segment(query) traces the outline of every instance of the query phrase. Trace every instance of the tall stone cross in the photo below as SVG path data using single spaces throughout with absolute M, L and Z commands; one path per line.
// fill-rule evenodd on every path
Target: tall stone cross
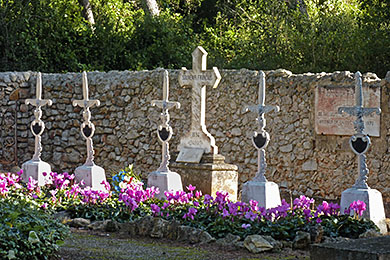
M 89 108 L 93 107 L 94 105 L 99 106 L 101 101 L 97 100 L 89 100 L 88 93 L 88 86 L 87 75 L 85 70 L 82 75 L 83 91 L 83 100 L 73 100 L 73 106 L 79 106 L 83 108 L 83 115 L 84 121 L 81 126 L 81 132 L 87 143 L 87 157 L 86 161 L 84 165 L 89 166 L 94 166 L 93 158 L 94 153 L 92 139 L 95 129 L 94 125 L 91 121 L 91 114 Z
M 265 175 L 266 165 L 267 167 L 265 156 L 265 147 L 267 146 L 270 139 L 269 134 L 264 129 L 266 125 L 266 121 L 264 117 L 264 114 L 269 112 L 273 110 L 277 112 L 280 110 L 279 106 L 271 106 L 265 105 L 265 75 L 263 71 L 260 71 L 259 74 L 260 79 L 259 83 L 258 98 L 258 104 L 253 106 L 246 107 L 244 112 L 249 111 L 259 114 L 258 115 L 257 121 L 259 125 L 259 132 L 254 132 L 252 139 L 254 145 L 258 151 L 258 171 L 256 175 L 253 180 L 263 182 L 267 182 Z
M 47 105 L 51 106 L 52 105 L 52 101 L 48 99 L 42 99 L 42 83 L 41 74 L 39 71 L 37 76 L 36 91 L 36 99 L 26 99 L 25 102 L 27 105 L 30 104 L 36 107 L 34 111 L 35 120 L 31 123 L 31 130 L 35 137 L 35 151 L 33 156 L 32 161 L 41 161 L 40 157 L 42 149 L 41 142 L 41 135 L 43 132 L 45 127 L 44 123 L 41 119 L 42 113 L 41 107 Z
M 363 108 L 363 99 L 362 76 L 360 72 L 355 72 L 355 79 L 356 80 L 355 87 L 355 97 L 356 105 L 352 107 L 339 107 L 337 112 L 341 114 L 344 112 L 352 116 L 356 116 L 356 120 L 354 122 L 354 126 L 356 134 L 351 137 L 349 141 L 351 148 L 354 153 L 358 155 L 358 168 L 359 176 L 356 182 L 353 187 L 358 188 L 368 189 L 369 188 L 366 182 L 369 171 L 366 164 L 366 157 L 364 153 L 367 151 L 371 143 L 370 139 L 367 135 L 364 130 L 364 124 L 363 117 L 369 115 L 373 113 L 380 114 L 382 110 L 378 107 L 372 108 Z
M 152 100 L 151 105 L 162 109 L 162 113 L 160 115 L 161 121 L 162 119 L 162 124 L 158 126 L 157 133 L 159 139 L 162 143 L 162 161 L 159 168 L 156 170 L 159 172 L 169 172 L 169 168 L 168 168 L 170 156 L 169 153 L 169 146 L 168 142 L 172 136 L 173 131 L 169 123 L 170 118 L 168 110 L 174 107 L 180 109 L 180 102 L 172 102 L 168 100 L 169 92 L 169 82 L 168 71 L 164 69 L 163 86 L 163 100 Z
M 203 153 L 207 153 L 218 154 L 218 148 L 215 144 L 215 138 L 207 131 L 205 123 L 206 103 L 206 86 L 211 86 L 216 89 L 221 79 L 220 73 L 216 67 L 211 70 L 207 70 L 207 52 L 202 47 L 198 46 L 192 53 L 192 58 L 193 62 L 192 66 L 192 70 L 182 69 L 179 75 L 179 82 L 180 86 L 192 86 L 192 96 L 191 100 L 192 104 L 191 111 L 191 123 L 190 132 L 186 134 L 182 138 L 178 147 L 180 152 L 176 161 L 180 162 L 197 162 L 187 158 L 186 154 L 194 153 L 201 156 L 198 156 L 199 162 Z

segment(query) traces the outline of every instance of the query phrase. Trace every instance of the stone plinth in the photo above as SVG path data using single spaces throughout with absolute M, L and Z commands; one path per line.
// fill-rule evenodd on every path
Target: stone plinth
M 170 172 L 164 172 L 154 171 L 156 172 L 149 173 L 147 186 L 150 187 L 155 186 L 153 187 L 159 188 L 160 193 L 154 196 L 160 199 L 165 199 L 164 191 L 176 191 L 183 190 L 182 185 L 181 178 L 179 174 L 178 173 L 169 171 Z
M 385 221 L 385 215 L 384 206 L 382 198 L 382 194 L 378 190 L 369 188 L 365 189 L 350 188 L 342 192 L 340 207 L 340 212 L 343 213 L 345 209 L 347 209 L 352 202 L 358 200 L 366 202 L 366 209 L 364 212 L 362 217 L 367 218 L 373 221 L 379 228 L 381 233 L 386 234 L 387 232 L 387 227 Z
M 230 200 L 237 200 L 238 190 L 238 174 L 236 165 L 228 164 L 224 162 L 224 156 L 217 154 L 205 154 L 199 163 L 185 163 L 175 162 L 170 164 L 170 168 L 176 172 L 181 176 L 183 187 L 187 186 L 191 184 L 196 187 L 197 190 L 201 190 L 203 194 L 211 194 L 214 198 L 217 191 L 224 191 L 229 193 Z
M 99 166 L 95 165 L 84 165 L 77 167 L 75 171 L 75 178 L 76 182 L 81 182 L 83 179 L 86 187 L 91 187 L 91 189 L 96 190 L 106 190 L 105 186 L 102 183 L 102 181 L 106 181 L 105 172 L 103 168 Z
M 24 163 L 23 163 L 22 167 L 23 173 L 21 177 L 23 182 L 28 182 L 30 176 L 31 177 L 38 181 L 38 185 L 41 186 L 45 185 L 49 179 L 49 178 L 51 171 L 51 166 L 47 163 L 41 160 L 37 161 L 33 160 L 30 160 Z M 44 172 L 47 173 L 45 177 L 43 174 Z
M 311 246 L 310 251 L 310 259 L 315 260 L 356 260 L 360 259 L 369 260 L 390 259 L 390 236 L 382 236 L 373 238 L 355 239 L 343 242 L 333 243 L 316 244 Z
M 244 202 L 249 203 L 250 200 L 255 200 L 259 202 L 259 206 L 266 208 L 266 209 L 276 207 L 281 205 L 281 201 L 280 196 L 279 189 L 277 184 L 273 182 L 261 182 L 253 180 L 245 183 L 242 188 L 242 193 L 241 200 Z

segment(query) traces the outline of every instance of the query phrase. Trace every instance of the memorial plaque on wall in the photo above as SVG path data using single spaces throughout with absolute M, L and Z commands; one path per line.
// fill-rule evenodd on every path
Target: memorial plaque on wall
M 329 86 L 318 86 L 315 91 L 315 129 L 317 134 L 332 135 L 353 135 L 355 132 L 353 123 L 356 119 L 356 117 L 345 115 L 347 114 L 338 114 L 338 107 L 355 106 L 355 92 L 354 87 L 352 84 L 351 87 Z M 380 107 L 380 87 L 365 87 L 363 82 L 364 103 L 364 107 Z M 370 136 L 380 137 L 380 116 L 374 113 L 363 118 L 365 125 L 365 132 Z

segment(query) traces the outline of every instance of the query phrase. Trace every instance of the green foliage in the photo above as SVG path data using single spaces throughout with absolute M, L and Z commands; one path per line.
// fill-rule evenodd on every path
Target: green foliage
M 331 0 L 321 1 L 307 0 L 303 6 L 299 6 L 299 1 L 246 0 L 190 0 L 184 1 L 178 0 L 158 1 L 162 14 L 158 17 L 147 16 L 136 1 L 108 0 L 90 0 L 96 24 L 92 26 L 82 17 L 82 8 L 77 0 L 29 0 L 11 1 L 0 0 L 0 70 L 37 70 L 49 72 L 92 70 L 130 70 L 153 69 L 157 67 L 176 68 L 191 66 L 191 52 L 198 45 L 202 45 L 209 53 L 209 63 L 225 68 L 274 69 L 282 67 L 297 73 L 343 70 L 357 71 L 372 71 L 383 77 L 390 66 L 390 18 L 390 2 L 375 0 Z
M 105 202 L 96 204 L 73 204 L 63 208 L 72 215 L 69 216 L 72 218 L 83 218 L 88 219 L 92 221 L 99 221 L 109 219 L 115 220 L 120 222 L 131 219 L 131 215 L 129 211 L 124 207 L 123 203 L 118 202 L 117 198 L 113 199 L 107 199 Z
M 81 8 L 78 4 L 77 0 L 63 1 L 43 1 L 20 0 L 16 1 L 0 1 L 0 29 L 0 49 L 1 57 L 0 70 L 28 70 L 57 71 L 72 70 L 77 71 L 82 69 L 79 59 L 81 54 L 85 51 L 86 45 L 85 38 L 91 33 L 81 16 Z
M 8 200 L 1 200 L 0 205 L 0 259 L 47 259 L 56 252 L 68 233 L 68 228 L 65 226 L 50 218 L 48 214 L 41 210 L 39 210 L 29 204 Z
M 333 237 L 337 237 L 339 236 L 351 238 L 355 239 L 359 237 L 359 235 L 370 229 L 375 229 L 373 230 L 379 231 L 378 227 L 370 220 L 362 218 L 361 219 L 349 217 L 348 215 L 342 215 L 335 217 L 322 217 L 321 216 L 322 220 L 321 224 L 324 228 L 325 235 Z

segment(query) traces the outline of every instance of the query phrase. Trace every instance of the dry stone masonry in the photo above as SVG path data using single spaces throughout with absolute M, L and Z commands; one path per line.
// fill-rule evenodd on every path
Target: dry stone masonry
M 357 163 L 348 143 L 350 132 L 343 135 L 316 132 L 315 126 L 319 115 L 316 108 L 316 89 L 329 87 L 353 92 L 354 86 L 353 73 L 348 72 L 291 74 L 288 70 L 265 71 L 267 88 L 267 105 L 280 105 L 281 113 L 267 113 L 268 131 L 273 140 L 267 147 L 267 178 L 297 194 L 333 199 L 340 198 L 341 192 L 355 183 Z M 88 72 L 91 99 L 99 99 L 103 105 L 99 108 L 91 108 L 96 128 L 93 138 L 96 163 L 104 168 L 109 175 L 133 162 L 135 171 L 146 175 L 158 168 L 161 160 L 161 147 L 153 131 L 160 123 L 160 112 L 149 105 L 152 100 L 161 98 L 161 68 L 150 71 L 128 71 Z M 257 158 L 250 139 L 256 124 L 252 115 L 243 113 L 242 106 L 256 103 L 258 88 L 258 71 L 242 70 L 220 70 L 222 80 L 217 89 L 210 88 L 206 99 L 207 111 L 205 120 L 209 131 L 214 137 L 220 153 L 226 155 L 226 162 L 238 165 L 239 186 L 253 178 L 257 169 Z M 86 151 L 85 142 L 80 134 L 80 108 L 73 108 L 71 101 L 82 96 L 81 73 L 42 74 L 42 82 L 46 99 L 54 100 L 51 107 L 42 111 L 46 129 L 42 135 L 42 160 L 50 162 L 53 170 L 74 172 L 75 168 L 84 162 Z M 34 117 L 23 101 L 34 96 L 37 72 L 2 72 L 0 76 L 0 168 L 7 170 L 32 158 L 34 151 L 34 140 L 28 126 Z M 367 107 L 380 107 L 382 111 L 379 124 L 380 136 L 370 135 L 372 145 L 367 153 L 367 164 L 370 171 L 367 182 L 369 186 L 382 192 L 385 204 L 390 202 L 390 154 L 388 150 L 390 139 L 390 73 L 382 80 L 372 73 L 367 73 L 362 76 L 364 88 L 379 94 L 380 104 L 363 105 Z M 171 152 L 176 151 L 181 137 L 190 130 L 191 89 L 183 89 L 178 82 L 179 70 L 169 70 L 170 80 L 170 98 L 181 103 L 183 109 L 170 111 L 172 128 L 177 130 L 170 143 Z

